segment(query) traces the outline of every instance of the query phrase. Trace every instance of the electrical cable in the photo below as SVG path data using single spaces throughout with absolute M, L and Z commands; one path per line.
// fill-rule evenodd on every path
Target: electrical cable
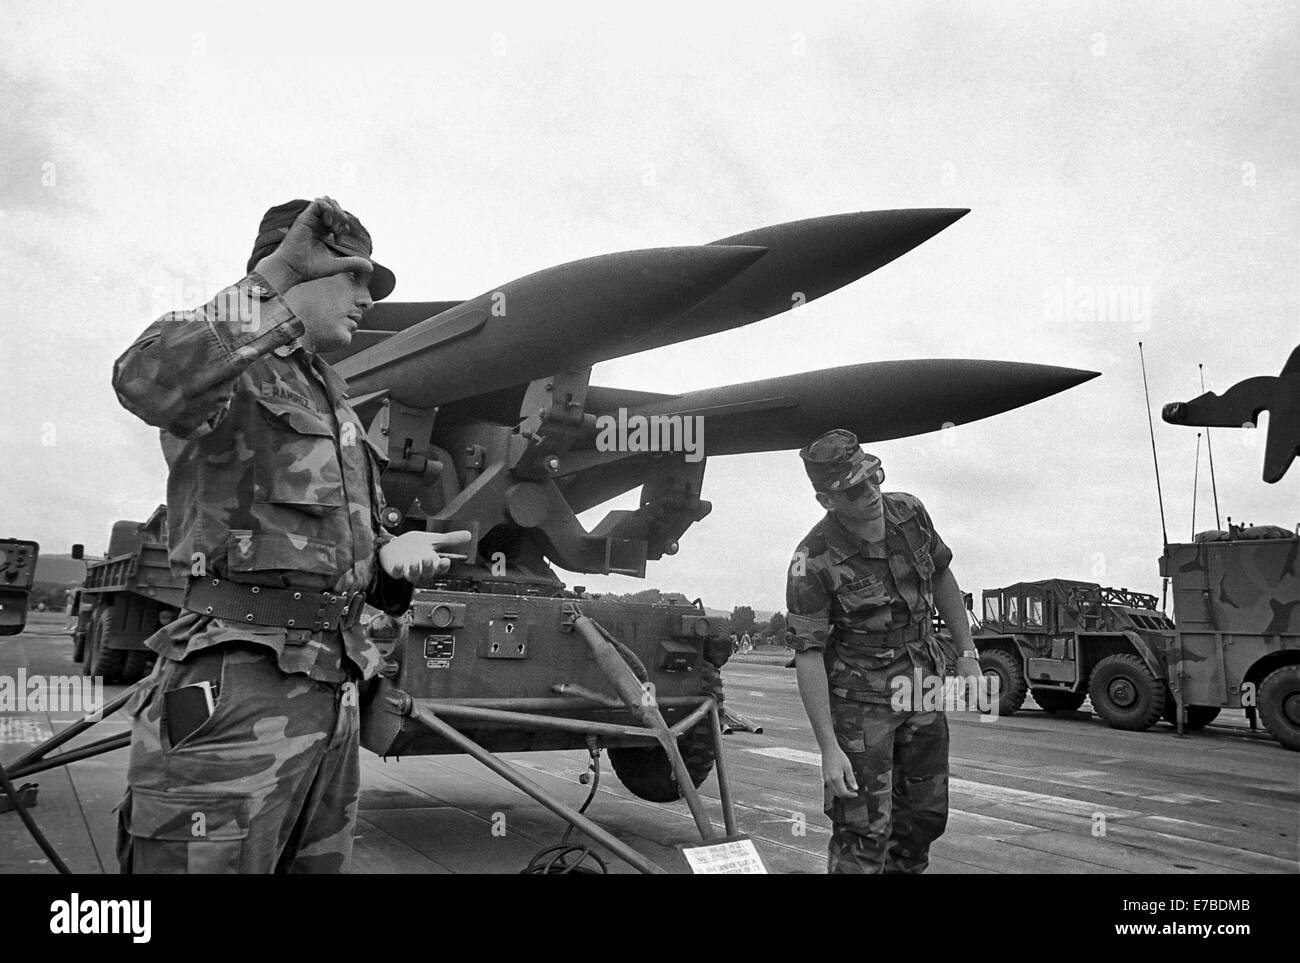
M 566 874 L 573 873 L 591 875 L 608 874 L 608 864 L 587 844 L 568 844 L 575 827 L 570 824 L 558 844 L 543 849 L 534 855 L 526 867 L 521 871 L 520 875 L 543 874 Z M 589 769 L 593 775 L 591 787 L 586 799 L 578 811 L 581 816 L 593 801 L 598 790 L 600 775 L 600 749 L 591 747 Z M 595 862 L 597 869 L 584 864 L 588 860 Z M 577 858 L 572 864 L 567 861 L 572 856 Z

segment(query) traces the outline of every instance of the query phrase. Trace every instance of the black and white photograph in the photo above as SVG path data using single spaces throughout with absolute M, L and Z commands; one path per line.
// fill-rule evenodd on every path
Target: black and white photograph
M 168 889 L 123 875 L 927 875 L 931 896 L 869 892 L 878 911 L 925 898 L 971 907 L 970 873 L 1008 895 L 1006 926 L 1045 926 L 1046 876 L 1073 876 L 1087 898 L 1090 936 L 1194 935 L 1221 953 L 1264 930 L 1244 878 L 1300 874 L 1300 294 L 1300 6 L 1281 0 L 536 4 L 4 2 L 0 35 L 0 892 L 41 885 L 33 932 L 148 944 Z M 664 904 L 672 889 L 605 893 Z

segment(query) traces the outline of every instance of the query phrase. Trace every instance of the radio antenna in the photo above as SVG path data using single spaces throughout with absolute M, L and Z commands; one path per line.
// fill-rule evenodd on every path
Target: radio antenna
M 1201 434 L 1199 431 L 1197 435 L 1196 456 L 1196 461 L 1194 471 L 1193 502 L 1192 507 L 1191 541 L 1195 542 L 1196 530 L 1197 489 L 1199 470 L 1199 452 L 1200 446 Z
M 1206 427 L 1206 439 L 1214 501 L 1216 520 L 1216 529 L 1222 529 L 1220 519 L 1219 510 L 1219 506 L 1217 498 L 1217 486 L 1214 467 L 1212 451 L 1212 444 L 1209 429 L 1210 428 Z M 1204 379 L 1203 364 L 1197 363 L 1200 370 L 1200 376 L 1202 392 L 1205 393 L 1205 384 Z
M 1162 528 L 1162 539 L 1164 547 L 1168 547 L 1168 541 L 1162 492 L 1154 434 L 1154 430 L 1149 397 L 1149 390 L 1143 350 L 1143 342 L 1138 342 L 1147 412 L 1155 475 Z

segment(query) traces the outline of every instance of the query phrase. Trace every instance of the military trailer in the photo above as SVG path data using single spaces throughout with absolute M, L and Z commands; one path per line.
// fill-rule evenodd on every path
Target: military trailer
M 1172 640 L 1173 622 L 1159 609 L 1155 596 L 1068 579 L 1045 579 L 983 591 L 983 617 L 974 639 L 985 675 L 996 676 L 1000 685 L 999 714 L 1009 715 L 1020 709 L 1030 689 L 1037 704 L 1048 713 L 1076 710 L 1090 697 L 1093 709 L 1113 728 L 1143 731 L 1165 716 L 1169 703 L 1165 652 Z
M 13 635 L 21 633 L 25 627 L 29 595 L 35 579 L 36 565 L 39 553 L 39 544 L 33 541 L 4 539 L 0 541 L 0 635 Z
M 113 524 L 106 558 L 88 564 L 85 580 L 75 596 L 74 661 L 81 662 L 83 674 L 101 676 L 106 683 L 132 683 L 152 670 L 155 654 L 145 646 L 143 641 L 178 615 L 185 591 L 184 580 L 172 576 L 168 561 L 166 506 L 160 505 L 145 522 L 122 520 Z M 81 557 L 80 546 L 74 546 L 74 557 Z
M 499 584 L 493 591 L 417 591 L 409 616 L 393 634 L 375 630 L 386 620 L 371 620 L 370 636 L 382 650 L 389 649 L 400 666 L 389 682 L 416 700 L 436 700 L 442 714 L 456 721 L 459 732 L 492 753 L 588 748 L 593 732 L 560 720 L 604 725 L 600 740 L 620 781 L 634 794 L 649 801 L 668 802 L 684 798 L 665 748 L 613 731 L 630 720 L 625 702 L 601 692 L 609 689 L 608 667 L 585 641 L 575 625 L 583 615 L 609 632 L 615 650 L 636 677 L 636 702 L 645 708 L 656 706 L 670 727 L 695 715 L 676 740 L 693 785 L 698 787 L 713 769 L 716 752 L 704 699 L 722 703 L 721 667 L 731 654 L 724 619 L 708 616 L 700 603 L 642 603 L 583 597 L 583 590 L 526 595 Z M 408 716 L 374 711 L 363 716 L 363 744 L 384 756 L 461 752 L 463 747 Z
M 1215 717 L 1223 707 L 1245 708 L 1253 727 L 1257 713 L 1271 735 L 1291 750 L 1300 750 L 1300 535 L 1277 526 L 1230 526 L 1228 531 L 1201 532 L 1193 543 L 1170 544 L 1161 559 L 1161 574 L 1171 580 L 1176 628 L 1169 652 L 1169 681 L 1178 706 L 1185 708 L 1189 724 Z

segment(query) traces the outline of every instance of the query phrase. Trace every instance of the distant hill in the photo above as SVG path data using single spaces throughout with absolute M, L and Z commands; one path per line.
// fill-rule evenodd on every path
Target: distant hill
M 68 555 L 48 555 L 41 553 L 37 559 L 36 582 L 60 584 L 66 585 L 83 582 L 85 576 L 86 566 L 85 561 L 75 560 Z

